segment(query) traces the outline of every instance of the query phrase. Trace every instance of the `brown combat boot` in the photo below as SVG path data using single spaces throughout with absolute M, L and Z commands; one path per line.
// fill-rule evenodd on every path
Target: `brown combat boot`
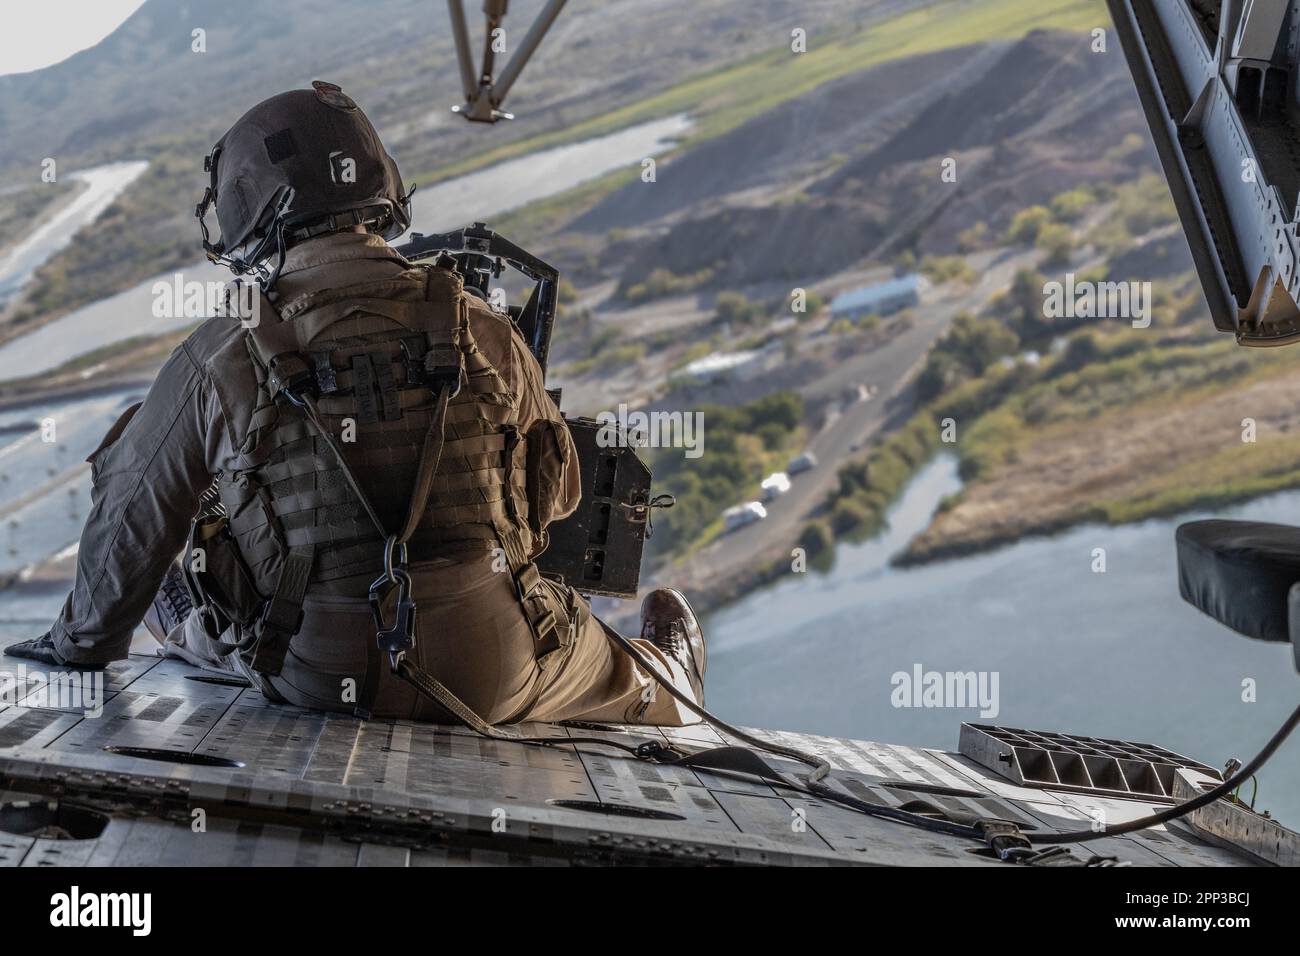
M 650 592 L 644 599 L 641 612 L 641 637 L 681 664 L 688 676 L 697 704 L 704 705 L 703 681 L 707 663 L 706 645 L 697 617 L 684 596 L 676 589 L 660 588 Z

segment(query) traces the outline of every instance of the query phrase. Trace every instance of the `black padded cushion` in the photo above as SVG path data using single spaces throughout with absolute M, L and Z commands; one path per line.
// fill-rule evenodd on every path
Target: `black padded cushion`
M 1244 635 L 1268 641 L 1287 642 L 1291 640 L 1288 609 L 1292 588 L 1300 579 L 1300 528 L 1279 524 L 1215 519 L 1185 523 L 1176 530 L 1180 594 L 1185 600 L 1223 624 Z M 1300 612 L 1300 595 L 1294 603 Z
M 1300 583 L 1293 585 L 1290 591 L 1289 607 L 1290 639 L 1293 645 L 1296 669 L 1300 673 Z

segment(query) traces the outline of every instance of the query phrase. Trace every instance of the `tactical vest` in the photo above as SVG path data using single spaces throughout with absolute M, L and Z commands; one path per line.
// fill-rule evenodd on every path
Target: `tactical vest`
M 462 278 L 453 268 L 414 267 L 385 279 L 314 292 L 274 305 L 264 298 L 246 339 L 260 389 L 242 452 L 251 467 L 220 476 L 216 489 L 224 516 L 195 524 L 196 540 L 219 533 L 237 549 L 239 566 L 210 575 L 207 590 L 226 593 L 217 604 L 238 605 L 230 615 L 244 636 L 236 648 L 249 654 L 256 671 L 278 674 L 290 640 L 300 627 L 305 594 L 339 580 L 377 572 L 395 545 L 414 560 L 501 548 L 542 654 L 557 642 L 557 622 L 530 556 L 534 540 L 528 523 L 527 444 L 520 435 L 518 397 L 473 341 Z M 240 588 L 246 598 L 229 597 Z

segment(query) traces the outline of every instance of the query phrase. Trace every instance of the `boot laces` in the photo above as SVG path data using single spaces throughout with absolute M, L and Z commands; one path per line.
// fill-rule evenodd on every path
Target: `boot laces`
M 682 620 L 674 619 L 665 623 L 653 623 L 649 625 L 652 632 L 651 641 L 662 650 L 675 657 L 680 658 L 685 654 L 686 646 L 686 636 Z
M 178 575 L 169 572 L 164 578 L 159 596 L 163 601 L 177 623 L 187 617 L 192 609 L 192 602 L 188 592 Z

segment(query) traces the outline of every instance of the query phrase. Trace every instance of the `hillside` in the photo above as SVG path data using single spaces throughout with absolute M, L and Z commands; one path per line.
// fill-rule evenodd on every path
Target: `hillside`
M 44 267 L 18 319 L 29 324 L 126 287 L 153 274 L 190 264 L 200 255 L 192 209 L 206 183 L 200 162 L 212 143 L 245 109 L 274 92 L 324 77 L 343 85 L 368 111 L 410 182 L 426 183 L 451 171 L 488 161 L 494 149 L 588 136 L 587 127 L 693 74 L 715 70 L 788 40 L 792 22 L 819 32 L 840 21 L 859 29 L 898 6 L 901 0 L 832 0 L 809 7 L 791 0 L 760 0 L 741 9 L 722 0 L 670 0 L 650 6 L 627 0 L 574 3 L 561 17 L 509 98 L 520 119 L 488 127 L 466 123 L 448 112 L 460 93 L 444 7 L 405 0 L 266 4 L 243 0 L 218 5 L 197 0 L 151 0 L 102 43 L 44 71 L 0 77 L 0 173 L 19 183 L 37 174 L 41 159 L 54 156 L 64 172 L 115 159 L 148 159 L 151 168 L 83 236 L 113 235 L 114 242 L 75 244 Z M 511 6 L 506 43 L 526 29 L 541 2 L 528 0 Z M 206 28 L 207 53 L 191 52 L 191 31 Z
M 785 34 L 796 23 L 817 32 L 837 22 L 859 27 L 892 2 L 835 0 L 810 5 L 784 0 L 754 0 L 739 8 L 722 0 L 666 0 L 651 5 L 628 0 L 586 0 L 569 4 L 510 97 L 520 119 L 488 129 L 463 123 L 447 111 L 460 97 L 445 5 L 403 0 L 312 0 L 268 4 L 254 0 L 149 0 L 102 43 L 47 69 L 0 77 L 0 121 L 8 133 L 0 145 L 0 170 L 27 163 L 32 155 L 61 155 L 69 165 L 140 156 L 193 133 L 208 143 L 246 108 L 271 93 L 324 75 L 348 89 L 383 129 L 387 143 L 413 175 L 442 160 L 461 160 L 490 140 L 492 146 L 559 128 L 652 93 L 690 73 L 713 69 L 772 45 L 773 30 Z M 530 24 L 542 0 L 515 0 L 506 21 L 508 44 Z M 191 34 L 197 27 L 206 30 L 207 53 L 191 52 Z M 482 30 L 481 15 L 472 10 L 471 35 Z
M 1085 34 L 1039 31 L 1016 43 L 996 43 L 928 54 L 854 74 L 799 97 L 680 158 L 652 189 L 628 182 L 570 225 L 574 233 L 637 227 L 635 241 L 618 242 L 602 264 L 624 292 L 660 268 L 682 277 L 709 268 L 704 288 L 734 288 L 766 280 L 828 275 L 870 259 L 887 259 L 909 247 L 919 255 L 956 252 L 960 233 L 979 222 L 994 236 L 1005 230 L 1016 212 L 1083 183 L 1123 181 L 1156 163 L 1143 134 L 1135 149 L 1125 149 L 1125 136 L 1143 132 L 1142 119 L 1121 56 L 1091 54 Z M 949 156 L 957 161 L 957 183 L 941 181 L 941 162 Z

